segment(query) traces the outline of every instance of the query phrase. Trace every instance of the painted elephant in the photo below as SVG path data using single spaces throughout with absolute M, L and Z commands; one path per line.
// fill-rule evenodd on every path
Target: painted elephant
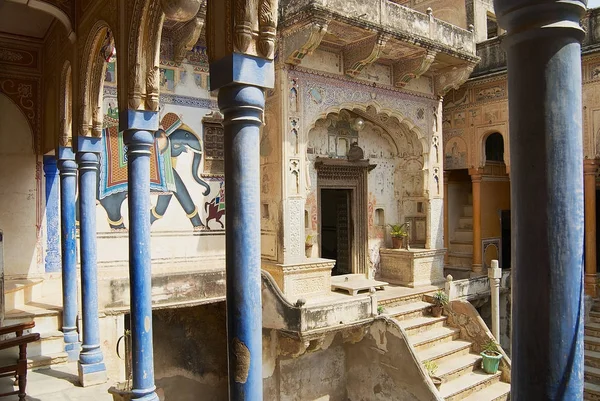
M 160 193 L 155 206 L 151 210 L 151 223 L 163 217 L 174 194 L 195 229 L 203 229 L 204 225 L 200 218 L 197 207 L 191 197 L 189 191 L 175 167 L 177 159 L 182 153 L 193 152 L 193 157 L 191 169 L 194 180 L 204 188 L 203 196 L 210 194 L 210 186 L 200 176 L 200 166 L 202 159 L 202 142 L 199 136 L 188 126 L 182 123 L 178 116 L 173 113 L 168 113 L 162 118 L 161 127 L 155 134 L 155 150 L 151 155 L 151 191 Z M 126 149 L 116 127 L 105 129 L 104 144 L 104 151 L 101 158 L 101 170 L 98 181 L 98 200 L 107 213 L 108 221 L 112 230 L 121 230 L 125 229 L 121 212 L 122 205 L 127 196 L 126 168 Z

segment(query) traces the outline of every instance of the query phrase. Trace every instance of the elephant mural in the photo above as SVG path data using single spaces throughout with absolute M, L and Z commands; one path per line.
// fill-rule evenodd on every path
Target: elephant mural
M 200 176 L 200 166 L 202 159 L 203 150 L 201 138 L 174 113 L 167 113 L 161 121 L 161 127 L 155 134 L 155 145 L 152 149 L 150 174 L 151 192 L 159 194 L 156 204 L 151 210 L 151 224 L 163 217 L 174 195 L 189 219 L 194 229 L 204 229 L 197 207 L 191 197 L 189 191 L 175 167 L 178 157 L 187 152 L 193 153 L 191 172 L 196 183 L 204 188 L 203 195 L 207 196 L 210 192 L 210 186 Z M 101 166 L 98 183 L 98 194 L 99 202 L 106 211 L 110 228 L 114 230 L 121 230 L 125 229 L 121 212 L 122 204 L 127 196 L 127 172 L 126 147 L 123 143 L 123 134 L 118 132 L 117 124 L 111 124 L 104 131 L 104 151 L 101 156 Z

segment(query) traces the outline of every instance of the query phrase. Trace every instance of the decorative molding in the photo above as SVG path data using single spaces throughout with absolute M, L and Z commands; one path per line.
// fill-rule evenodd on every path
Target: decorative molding
M 319 19 L 308 24 L 288 35 L 283 38 L 283 50 L 284 54 L 283 58 L 285 62 L 294 65 L 299 65 L 306 56 L 312 54 L 319 45 L 327 32 L 328 22 L 327 20 Z
M 33 150 L 36 154 L 40 154 L 41 144 L 41 87 L 40 78 L 23 75 L 8 74 L 4 75 L 0 70 L 0 93 L 2 93 L 11 99 L 21 111 L 27 120 L 32 132 L 32 138 Z
M 345 72 L 346 76 L 354 77 L 358 76 L 364 68 L 379 59 L 388 39 L 387 35 L 381 34 L 377 34 L 358 42 L 352 44 L 345 47 L 343 51 L 344 56 Z
M 437 73 L 434 80 L 435 84 L 435 93 L 439 96 L 443 96 L 451 89 L 458 89 L 468 78 L 472 72 L 476 64 L 472 63 L 467 63 L 457 66 L 447 67 L 447 68 Z
M 393 72 L 394 86 L 401 88 L 407 85 L 410 80 L 417 79 L 426 72 L 427 72 L 435 59 L 437 52 L 432 50 L 426 50 L 415 56 L 404 60 L 402 60 L 393 65 Z
M 186 55 L 187 51 L 191 51 L 197 42 L 204 26 L 204 21 L 199 17 L 194 18 L 177 29 L 173 31 L 172 37 L 174 45 L 174 61 L 178 64 L 182 62 Z

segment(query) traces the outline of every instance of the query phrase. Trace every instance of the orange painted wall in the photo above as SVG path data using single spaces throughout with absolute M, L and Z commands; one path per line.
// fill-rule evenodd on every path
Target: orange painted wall
M 481 234 L 482 239 L 497 237 L 501 237 L 501 232 L 500 211 L 510 209 L 510 181 L 488 181 L 484 178 L 481 184 Z

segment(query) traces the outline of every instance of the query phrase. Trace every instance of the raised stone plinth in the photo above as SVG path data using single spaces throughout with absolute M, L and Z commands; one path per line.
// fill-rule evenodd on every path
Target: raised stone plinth
M 281 290 L 288 299 L 293 300 L 301 296 L 308 295 L 315 295 L 328 294 L 331 290 L 331 271 L 335 264 L 334 260 L 314 258 L 299 262 L 286 264 L 278 264 L 267 261 L 262 261 L 262 269 L 270 273 Z
M 444 282 L 443 270 L 445 249 L 388 249 L 382 248 L 380 251 L 380 279 L 384 280 L 391 283 L 411 287 L 436 284 Z

